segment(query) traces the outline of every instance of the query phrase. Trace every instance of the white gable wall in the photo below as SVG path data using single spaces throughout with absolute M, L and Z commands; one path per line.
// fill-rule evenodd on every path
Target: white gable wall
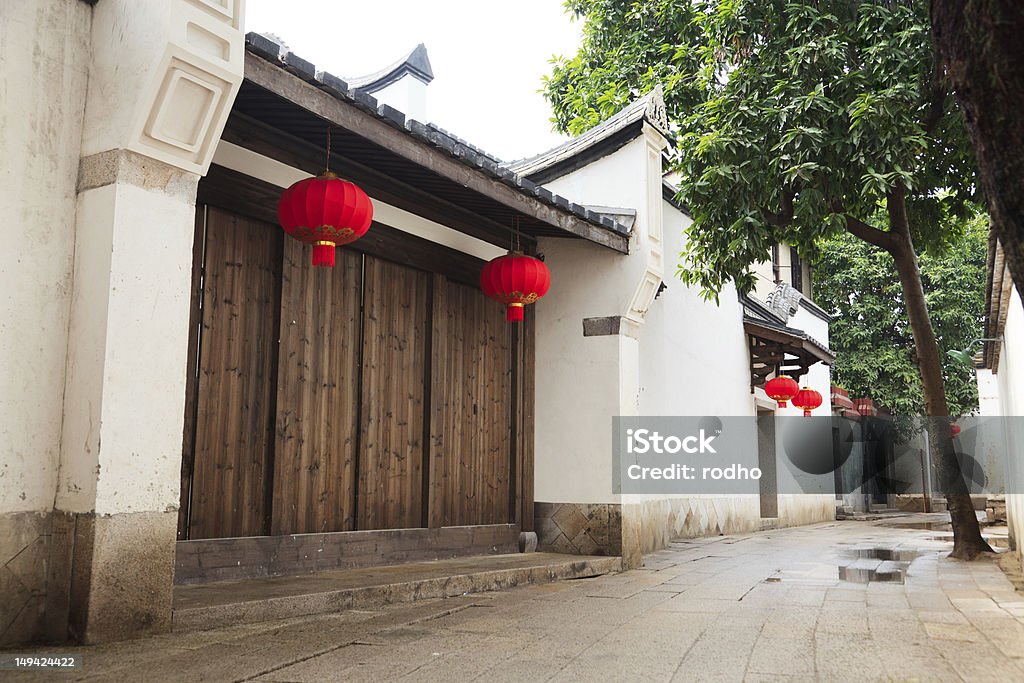
M 404 113 L 408 118 L 423 122 L 428 121 L 427 114 L 427 84 L 410 74 L 406 74 L 393 83 L 377 91 L 371 93 L 378 102 L 387 104 Z

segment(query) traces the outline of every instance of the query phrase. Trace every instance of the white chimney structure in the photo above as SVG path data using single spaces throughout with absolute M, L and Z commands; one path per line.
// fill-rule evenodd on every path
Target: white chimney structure
M 420 43 L 409 54 L 394 64 L 378 72 L 362 77 L 347 79 L 349 87 L 354 90 L 359 90 L 375 97 L 378 102 L 388 105 L 402 112 L 409 118 L 423 122 L 427 122 L 426 99 L 426 87 L 434 78 L 425 45 Z

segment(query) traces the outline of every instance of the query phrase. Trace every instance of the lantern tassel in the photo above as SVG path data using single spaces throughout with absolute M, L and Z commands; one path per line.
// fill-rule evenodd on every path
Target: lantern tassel
M 519 303 L 508 304 L 507 311 L 507 321 L 512 322 L 522 322 L 524 319 L 524 304 Z
M 314 267 L 335 267 L 335 243 L 326 241 L 320 241 L 315 243 L 313 248 L 312 263 Z

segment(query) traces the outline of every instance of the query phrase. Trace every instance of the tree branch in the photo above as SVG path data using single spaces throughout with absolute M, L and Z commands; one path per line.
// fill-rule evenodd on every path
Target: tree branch
M 887 251 L 891 251 L 895 245 L 892 236 L 888 233 L 873 227 L 853 216 L 843 213 L 846 223 L 847 231 L 856 237 Z
M 846 228 L 849 233 L 862 240 L 890 252 L 896 246 L 893 237 L 888 233 L 873 227 L 861 220 L 847 213 L 841 202 L 838 198 L 831 196 L 827 199 L 832 212 L 843 216 L 846 222 Z

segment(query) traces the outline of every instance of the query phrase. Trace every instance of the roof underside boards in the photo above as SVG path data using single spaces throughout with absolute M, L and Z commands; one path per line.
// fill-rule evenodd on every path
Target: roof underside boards
M 376 180 L 391 179 L 397 188 L 413 188 L 466 214 L 479 216 L 484 230 L 492 230 L 501 243 L 507 242 L 515 223 L 526 236 L 579 237 L 627 254 L 629 228 L 550 192 L 500 166 L 500 162 L 480 150 L 454 138 L 438 128 L 411 120 L 387 105 L 378 106 L 375 98 L 363 92 L 350 90 L 345 82 L 327 73 L 318 73 L 313 65 L 289 53 L 280 57 L 280 46 L 260 35 L 248 34 L 244 81 L 233 108 L 233 119 L 264 127 L 310 149 L 326 150 L 328 124 L 336 163 L 352 165 L 351 180 L 361 182 L 359 169 L 372 170 Z
M 1003 250 L 993 231 L 989 238 L 989 247 L 987 261 L 987 307 L 985 325 L 985 338 L 998 339 L 1003 336 L 1014 284 L 1008 270 Z M 998 372 L 1002 347 L 1002 342 L 986 341 L 982 349 L 982 367 Z

